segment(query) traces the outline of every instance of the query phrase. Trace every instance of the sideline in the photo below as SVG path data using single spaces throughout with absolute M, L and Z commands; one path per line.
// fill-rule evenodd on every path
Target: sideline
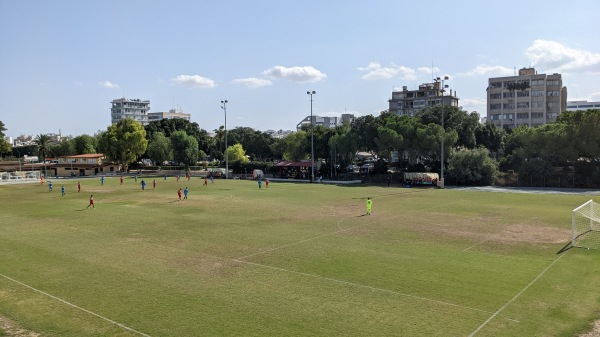
M 63 303 L 80 310 L 97 317 L 120 327 L 129 331 L 146 337 L 150 337 L 150 335 L 143 333 L 117 322 L 86 309 L 69 302 L 60 298 L 28 285 L 5 275 L 0 274 L 3 277 L 18 284 L 35 291 L 53 299 L 57 300 Z

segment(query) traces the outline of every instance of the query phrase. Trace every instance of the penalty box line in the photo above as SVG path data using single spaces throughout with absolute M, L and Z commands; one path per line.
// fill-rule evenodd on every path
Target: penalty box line
M 557 262 L 565 255 L 569 252 L 566 252 L 560 256 L 556 259 L 549 265 L 533 280 L 519 292 L 511 299 L 500 308 L 494 313 L 484 322 L 475 330 L 468 336 L 471 337 L 475 335 L 506 308 L 509 305 L 513 302 L 519 297 L 535 283 L 539 279 Z
M 491 311 L 464 306 L 457 304 L 419 296 L 403 293 L 387 289 L 375 287 L 332 278 L 313 274 L 306 273 L 268 265 L 235 259 L 212 256 L 213 258 L 229 260 L 235 262 L 278 271 L 288 273 L 300 275 L 316 279 L 320 279 L 351 286 L 367 289 L 373 291 L 382 292 L 391 294 L 420 300 L 458 308 L 467 309 L 467 310 L 491 314 Z M 506 317 L 504 317 L 508 320 L 518 323 L 520 321 Z
M 74 308 L 75 308 L 113 324 L 131 332 L 138 334 L 142 336 L 150 337 L 151 336 L 141 332 L 110 319 L 106 317 L 102 316 L 87 309 L 83 308 L 65 300 L 33 287 L 26 284 L 10 277 L 2 274 L 0 274 L 2 277 L 34 291 L 56 300 Z

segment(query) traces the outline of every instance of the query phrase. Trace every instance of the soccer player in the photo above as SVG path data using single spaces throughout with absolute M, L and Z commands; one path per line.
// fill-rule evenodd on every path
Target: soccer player
M 93 195 L 90 195 L 89 204 L 86 208 L 86 209 L 90 207 L 91 206 L 92 206 L 94 210 L 95 208 Z
M 141 184 L 142 190 L 145 190 L 146 184 L 145 180 L 142 179 Z
M 257 180 L 259 190 L 260 188 L 261 190 L 262 184 L 262 180 L 261 182 L 260 176 Z
M 207 182 L 207 178 L 205 177 L 204 181 L 203 186 L 207 186 L 208 185 Z
M 211 182 L 212 185 L 214 182 L 214 178 L 212 172 L 211 172 L 209 177 Z
M 265 178 L 265 187 L 268 188 L 269 183 L 269 179 L 267 178 Z
M 81 186 L 80 182 L 78 181 L 77 187 L 78 189 L 78 194 L 80 192 Z
M 105 179 L 103 175 L 101 178 L 101 183 L 102 187 L 104 185 L 104 181 Z
M 154 179 L 153 182 L 153 189 L 157 188 L 156 187 L 156 179 Z
M 44 177 L 42 174 L 41 179 L 41 185 L 45 184 L 44 183 Z
M 178 191 L 177 194 L 178 192 L 178 198 L 180 202 L 181 200 L 182 192 L 180 187 Z
M 49 192 L 52 192 L 53 189 L 53 185 L 51 181 L 48 182 Z
M 366 201 L 367 215 L 371 215 L 372 207 L 372 201 L 369 196 Z
M 65 189 L 64 185 L 62 185 L 61 190 L 61 195 L 64 196 L 65 194 Z
M 120 183 L 122 186 L 123 182 L 123 176 L 121 176 L 120 179 Z
M 184 189 L 184 199 L 187 199 L 189 191 L 187 187 Z

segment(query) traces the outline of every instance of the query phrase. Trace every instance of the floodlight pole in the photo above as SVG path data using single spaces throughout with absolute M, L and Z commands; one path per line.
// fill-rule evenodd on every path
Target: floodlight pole
M 441 144 L 441 148 L 440 181 L 440 187 L 445 187 L 444 172 L 444 140 L 445 136 L 444 115 L 444 96 L 445 88 L 448 86 L 444 84 L 444 80 L 449 80 L 449 76 L 444 76 L 444 78 L 437 77 L 434 81 L 437 83 L 441 82 L 441 87 L 440 91 L 442 95 L 441 108 L 441 125 L 442 129 Z
M 225 156 L 226 166 L 225 179 L 228 179 L 228 156 L 227 145 L 228 147 L 227 140 L 227 125 L 226 120 L 227 122 L 226 113 L 226 103 L 228 103 L 228 100 L 222 100 L 221 103 L 224 104 L 220 107 L 224 110 L 224 120 L 225 140 Z
M 310 182 L 313 183 L 314 181 L 314 133 L 313 112 L 313 95 L 316 94 L 316 91 L 307 91 L 307 94 L 310 95 L 310 101 L 311 103 L 310 110 L 311 136 L 311 173 Z

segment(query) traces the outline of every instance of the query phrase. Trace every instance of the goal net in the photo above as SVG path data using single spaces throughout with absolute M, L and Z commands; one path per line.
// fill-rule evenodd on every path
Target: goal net
M 572 212 L 572 245 L 576 247 L 600 249 L 600 204 L 593 201 L 594 200 L 589 200 L 589 201 L 576 208 Z

